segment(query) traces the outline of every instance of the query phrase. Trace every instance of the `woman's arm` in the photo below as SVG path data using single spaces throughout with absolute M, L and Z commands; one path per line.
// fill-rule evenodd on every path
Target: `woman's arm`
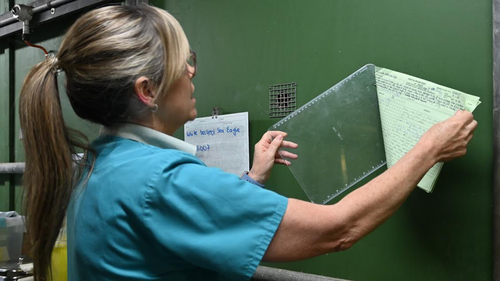
M 435 163 L 449 160 L 465 155 L 467 145 L 477 124 L 470 112 L 460 111 L 447 120 L 437 124 L 424 134 L 418 144 L 393 166 L 382 174 L 362 187 L 350 193 L 335 205 L 319 205 L 293 199 L 289 199 L 288 207 L 281 223 L 263 259 L 270 262 L 299 260 L 323 254 L 347 249 L 382 223 L 398 209 L 424 175 Z

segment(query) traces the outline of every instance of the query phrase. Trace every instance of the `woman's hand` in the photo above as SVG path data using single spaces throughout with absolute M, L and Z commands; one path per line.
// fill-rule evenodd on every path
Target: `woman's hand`
M 425 133 L 420 140 L 419 143 L 424 145 L 428 150 L 430 156 L 437 162 L 449 161 L 458 157 L 465 155 L 467 146 L 473 136 L 473 133 L 476 128 L 478 123 L 474 119 L 472 113 L 465 111 L 457 111 L 455 115 L 442 122 L 436 124 Z
M 279 131 L 268 131 L 263 136 L 259 142 L 255 146 L 253 165 L 248 175 L 255 180 L 263 184 L 267 181 L 271 173 L 271 169 L 274 164 L 282 164 L 287 166 L 291 164 L 288 160 L 283 159 L 280 155 L 280 152 L 283 157 L 290 159 L 297 159 L 297 155 L 287 151 L 279 150 L 280 147 L 289 148 L 296 148 L 299 146 L 295 143 L 283 140 L 287 133 Z

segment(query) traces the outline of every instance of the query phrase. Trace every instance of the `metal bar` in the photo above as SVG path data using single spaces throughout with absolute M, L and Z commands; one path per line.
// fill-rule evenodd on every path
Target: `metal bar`
M 75 1 L 76 0 L 53 0 L 55 1 L 51 1 L 43 5 L 36 7 L 33 8 L 33 14 L 36 14 L 44 12 L 49 10 L 52 8 L 56 8 L 67 3 Z
M 0 27 L 1 27 L 11 24 L 18 22 L 16 18 L 12 17 L 5 19 L 1 21 L 0 22 Z
M 25 163 L 23 162 L 17 162 L 13 163 L 0 163 L 0 174 L 20 174 L 24 173 L 25 169 Z M 14 185 L 14 183 L 11 184 Z
M 493 0 L 493 166 L 493 220 L 493 280 L 500 281 L 500 53 L 500 0 Z
M 8 42 L 8 52 L 9 56 L 8 63 L 8 71 L 9 75 L 8 82 L 9 86 L 8 93 L 9 97 L 8 98 L 8 135 L 9 133 L 8 141 L 9 157 L 8 162 L 15 162 L 15 122 L 16 118 L 15 113 L 17 108 L 15 102 L 16 98 L 15 85 L 15 51 L 13 42 Z M 11 174 L 9 177 L 9 210 L 15 210 L 16 204 L 15 196 L 16 192 L 15 175 Z
M 259 266 L 251 280 L 252 281 L 346 281 L 348 280 L 310 274 L 298 272 L 287 270 L 272 268 L 263 266 Z
M 34 6 L 33 11 L 34 13 L 33 18 L 30 23 L 32 27 L 42 24 L 62 16 L 85 9 L 89 9 L 103 4 L 121 3 L 125 0 L 53 0 L 51 1 L 36 1 L 27 5 L 30 6 Z M 10 12 L 0 15 L 0 38 L 22 30 L 22 23 L 17 21 Z M 51 13 L 51 8 L 55 8 L 55 12 Z
M 56 8 L 60 6 L 77 0 L 53 0 L 38 6 L 35 6 L 37 2 L 32 3 L 26 6 L 32 6 L 33 15 L 41 13 L 49 10 L 52 8 Z M 2 27 L 11 24 L 16 23 L 18 20 L 12 16 L 12 14 L 7 13 L 2 15 L 2 18 L 7 16 L 7 18 L 0 21 L 0 27 Z

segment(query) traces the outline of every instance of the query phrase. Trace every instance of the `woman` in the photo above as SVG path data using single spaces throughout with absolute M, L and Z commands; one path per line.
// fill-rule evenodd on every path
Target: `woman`
M 28 74 L 21 91 L 20 115 L 26 153 L 25 189 L 29 231 L 34 237 L 35 280 L 45 280 L 48 274 L 51 251 L 67 210 L 69 280 L 249 280 L 261 260 L 273 262 L 298 260 L 348 248 L 383 222 L 400 206 L 423 176 L 436 162 L 449 160 L 464 155 L 477 123 L 470 113 L 460 111 L 453 117 L 432 127 L 409 153 L 386 172 L 362 187 L 352 192 L 335 205 L 324 206 L 287 198 L 257 186 L 264 184 L 274 163 L 288 164 L 275 156 L 280 147 L 294 148 L 297 144 L 283 141 L 284 132 L 268 132 L 255 146 L 254 166 L 243 180 L 214 168 L 208 168 L 194 156 L 193 147 L 170 136 L 185 123 L 196 118 L 193 78 L 196 73 L 196 65 L 188 63 L 195 58 L 180 24 L 166 11 L 144 5 L 140 7 L 110 6 L 91 11 L 77 20 L 68 32 L 56 57 L 39 63 Z M 66 72 L 66 90 L 73 108 L 79 117 L 105 126 L 104 133 L 88 147 L 64 126 L 55 77 L 58 68 Z M 74 174 L 72 155 L 79 147 L 90 153 L 78 162 L 80 169 Z M 287 158 L 296 158 L 290 152 Z

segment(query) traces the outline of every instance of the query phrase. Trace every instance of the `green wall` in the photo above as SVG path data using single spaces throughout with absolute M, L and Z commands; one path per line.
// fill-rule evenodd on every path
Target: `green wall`
M 352 280 L 492 280 L 492 43 L 491 1 L 479 0 L 408 1 L 394 0 L 360 1 L 323 0 L 307 1 L 293 0 L 255 1 L 213 0 L 168 0 L 150 2 L 171 12 L 183 26 L 198 57 L 198 72 L 194 82 L 199 116 L 211 115 L 211 107 L 220 106 L 225 114 L 249 110 L 251 143 L 255 143 L 266 130 L 278 120 L 268 118 L 268 86 L 277 83 L 297 82 L 298 106 L 302 105 L 362 66 L 369 63 L 403 72 L 481 97 L 482 103 L 474 114 L 479 126 L 466 156 L 445 165 L 432 195 L 416 189 L 399 211 L 382 226 L 346 252 L 331 254 L 300 262 L 268 265 Z M 287 196 L 307 200 L 300 187 L 286 168 L 276 167 L 267 187 Z
M 266 0 L 241 1 L 231 0 L 171 0 L 150 2 L 170 11 L 182 24 L 198 57 L 199 68 L 195 79 L 197 104 L 200 116 L 210 115 L 212 107 L 220 105 L 223 114 L 249 110 L 251 143 L 255 143 L 268 128 L 278 120 L 268 118 L 268 85 L 291 82 L 297 82 L 298 107 L 366 64 L 372 63 L 416 76 L 481 97 L 482 103 L 474 114 L 480 124 L 466 156 L 445 165 L 432 195 L 416 189 L 399 211 L 382 226 L 346 252 L 331 254 L 300 262 L 269 265 L 295 270 L 354 280 L 492 280 L 492 52 L 491 1 L 479 0 L 410 1 L 406 0 L 351 1 L 333 0 Z M 0 39 L 0 162 L 25 161 L 19 135 L 17 101 L 22 81 L 29 68 L 43 59 L 43 53 L 36 49 L 26 47 L 17 39 Z M 61 36 L 77 15 L 57 21 L 35 30 L 33 41 L 53 50 L 57 50 Z M 308 200 L 286 167 L 276 167 L 267 187 L 286 196 Z M 9 184 L 16 185 L 16 209 L 20 211 L 21 182 L 19 176 L 11 178 L 0 176 L 0 211 L 8 210 Z M 65 99 L 63 103 L 68 124 L 94 137 L 98 128 L 76 118 Z M 13 81 L 15 105 L 8 105 L 10 80 Z M 8 74 L 10 54 L 14 55 L 15 71 Z M 0 2 L 0 11 L 8 10 L 5 0 Z M 9 119 L 9 108 L 16 111 L 14 120 Z

